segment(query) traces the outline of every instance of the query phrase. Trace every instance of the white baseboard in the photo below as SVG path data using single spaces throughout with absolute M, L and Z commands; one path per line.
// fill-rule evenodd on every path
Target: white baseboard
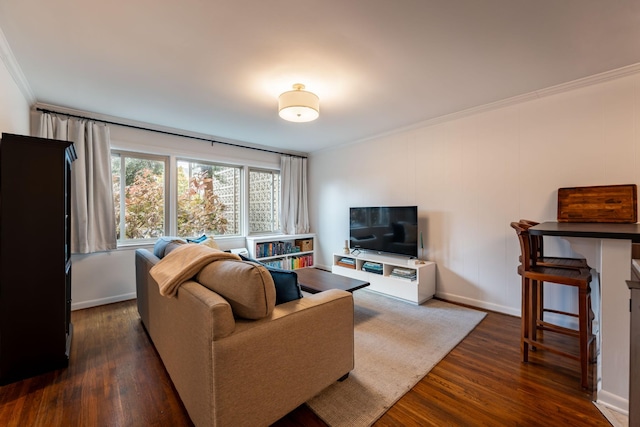
M 451 294 L 441 292 L 437 292 L 436 296 L 442 299 L 485 309 L 517 317 L 521 317 L 520 310 L 487 302 Z M 553 313 L 545 313 L 544 318 L 551 323 L 572 329 L 577 329 L 578 327 L 577 319 Z
M 114 296 L 92 300 L 78 302 L 76 303 L 72 303 L 71 307 L 72 311 L 82 309 L 103 305 L 134 299 L 137 297 L 136 292 Z
M 458 295 L 442 292 L 436 291 L 436 297 L 449 301 L 467 305 L 484 309 L 501 313 L 518 317 L 520 317 L 520 311 L 510 307 L 504 306 L 470 298 L 464 297 Z
M 611 393 L 604 390 L 599 390 L 597 393 L 597 403 L 617 412 L 628 416 L 629 405 L 629 401 L 617 395 Z

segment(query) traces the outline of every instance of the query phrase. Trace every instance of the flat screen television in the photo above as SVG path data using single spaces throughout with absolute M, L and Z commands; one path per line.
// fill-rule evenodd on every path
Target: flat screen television
M 350 207 L 350 249 L 355 249 L 403 255 L 418 258 L 418 223 L 417 206 L 391 206 L 387 207 Z

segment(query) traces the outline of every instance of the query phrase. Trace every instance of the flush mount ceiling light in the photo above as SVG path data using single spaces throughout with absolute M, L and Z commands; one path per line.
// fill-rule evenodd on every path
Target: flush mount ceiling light
M 287 121 L 298 122 L 307 122 L 317 119 L 319 115 L 319 97 L 313 93 L 304 90 L 305 86 L 298 83 L 293 85 L 293 90 L 282 93 L 279 97 L 279 116 Z

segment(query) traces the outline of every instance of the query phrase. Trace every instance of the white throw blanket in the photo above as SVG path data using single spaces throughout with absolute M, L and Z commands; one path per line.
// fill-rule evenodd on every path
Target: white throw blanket
M 159 286 L 159 291 L 161 295 L 169 297 L 174 297 L 180 285 L 194 276 L 205 266 L 214 261 L 226 259 L 241 260 L 238 255 L 229 253 L 203 245 L 195 244 L 186 244 L 178 247 L 169 253 L 150 269 L 151 276 L 155 279 Z

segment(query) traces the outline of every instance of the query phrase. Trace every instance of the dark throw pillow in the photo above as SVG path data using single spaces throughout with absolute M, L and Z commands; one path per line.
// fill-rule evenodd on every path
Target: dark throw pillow
M 285 270 L 266 265 L 256 260 L 240 255 L 242 260 L 256 263 L 264 266 L 270 273 L 274 282 L 276 290 L 276 305 L 302 298 L 302 295 L 300 287 L 298 283 L 297 273 L 295 271 Z

